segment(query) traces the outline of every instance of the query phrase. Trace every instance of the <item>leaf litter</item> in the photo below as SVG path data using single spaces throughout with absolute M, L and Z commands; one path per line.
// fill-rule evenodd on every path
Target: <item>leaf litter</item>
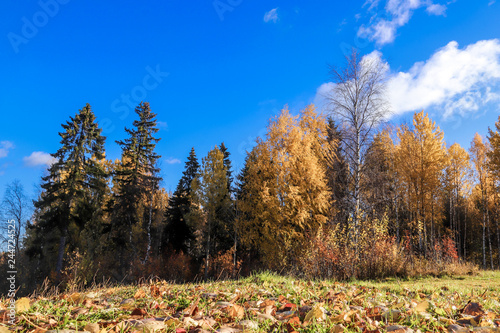
M 31 333 L 60 332 L 122 333 L 149 332 L 201 333 L 210 332 L 228 333 L 235 332 L 324 332 L 328 333 L 351 332 L 375 333 L 382 332 L 408 333 L 413 332 L 500 332 L 500 307 L 499 290 L 481 295 L 455 291 L 443 288 L 434 291 L 403 289 L 397 291 L 381 288 L 345 283 L 321 281 L 315 282 L 282 278 L 269 279 L 258 275 L 237 281 L 216 282 L 200 284 L 173 284 L 162 281 L 135 286 L 95 289 L 85 292 L 58 295 L 47 297 L 17 299 L 16 324 L 8 327 L 7 307 L 9 299 L 2 299 L 0 305 L 0 333 L 7 329 Z

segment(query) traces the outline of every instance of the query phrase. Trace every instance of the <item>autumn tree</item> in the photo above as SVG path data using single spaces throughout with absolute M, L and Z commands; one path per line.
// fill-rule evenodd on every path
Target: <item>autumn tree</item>
M 486 269 L 486 239 L 487 235 L 486 232 L 488 228 L 488 237 L 490 253 L 491 256 L 491 240 L 489 232 L 489 212 L 488 208 L 489 204 L 489 188 L 490 177 L 488 167 L 488 155 L 490 148 L 487 143 L 483 142 L 483 138 L 477 133 L 476 133 L 471 143 L 470 152 L 472 162 L 473 162 L 475 170 L 474 175 L 477 180 L 480 191 L 481 201 L 482 225 L 482 246 L 483 268 Z M 491 265 L 493 265 L 493 261 L 491 258 Z
M 346 57 L 346 63 L 344 68 L 332 68 L 331 73 L 334 85 L 329 98 L 332 114 L 339 123 L 343 132 L 341 138 L 341 142 L 344 147 L 349 166 L 349 175 L 352 188 L 350 193 L 353 204 L 352 213 L 355 227 L 360 214 L 362 188 L 361 190 L 362 180 L 365 172 L 364 167 L 365 156 L 375 130 L 388 114 L 389 110 L 385 95 L 385 80 L 386 68 L 379 58 L 375 56 L 369 56 L 361 57 L 359 53 L 353 49 L 351 55 Z
M 497 240 L 497 247 L 498 267 L 500 270 L 500 221 L 499 223 L 500 215 L 500 171 L 500 116 L 495 124 L 495 128 L 493 131 L 490 127 L 488 131 L 488 138 L 491 149 L 488 153 L 489 167 L 490 172 L 492 177 L 492 181 L 495 189 L 494 193 L 495 213 L 495 217 Z
M 395 193 L 392 151 L 393 142 L 387 131 L 382 131 L 374 135 L 373 141 L 367 151 L 365 162 L 365 172 L 366 176 L 363 180 L 363 195 L 366 201 L 365 210 L 374 218 L 382 219 L 384 215 L 392 212 L 394 204 L 394 191 Z
M 469 180 L 470 168 L 471 170 L 469 155 L 466 150 L 456 143 L 455 143 L 448 148 L 449 163 L 446 169 L 446 183 L 449 199 L 449 216 L 450 228 L 452 231 L 456 246 L 458 249 L 462 249 L 462 239 L 466 238 L 465 219 L 461 224 L 460 217 L 460 207 L 464 206 L 463 201 Z M 463 230 L 460 228 L 462 223 L 464 226 Z M 462 235 L 463 238 L 459 237 Z
M 286 107 L 280 115 L 268 124 L 266 139 L 257 139 L 257 144 L 249 155 L 244 176 L 245 183 L 240 194 L 238 206 L 243 218 L 240 223 L 240 236 L 247 245 L 259 250 L 264 261 L 269 267 L 274 268 L 293 263 L 304 248 L 307 236 L 315 237 L 317 232 L 327 221 L 329 203 L 331 196 L 328 190 L 326 175 L 326 155 L 332 152 L 328 141 L 327 124 L 323 116 L 317 115 L 312 105 L 304 109 L 299 116 L 292 116 Z
M 396 149 L 395 161 L 398 174 L 404 184 L 411 222 L 418 235 L 418 242 L 420 250 L 426 250 L 425 244 L 430 240 L 431 245 L 434 241 L 437 222 L 441 221 L 442 208 L 439 204 L 441 184 L 444 170 L 447 164 L 447 157 L 443 133 L 435 123 L 429 119 L 428 115 L 422 111 L 414 114 L 412 131 L 407 125 L 402 125 L 398 131 L 399 144 Z M 430 239 L 427 237 L 430 232 Z
M 48 168 L 48 175 L 42 178 L 42 186 L 43 191 L 39 199 L 35 202 L 35 206 L 39 211 L 39 219 L 35 225 L 37 237 L 45 237 L 56 232 L 59 239 L 55 269 L 58 274 L 62 271 L 68 236 L 71 241 L 69 250 L 76 247 L 75 240 L 86 225 L 99 224 L 102 217 L 104 204 L 103 200 L 107 185 L 107 174 L 99 161 L 104 160 L 104 146 L 105 138 L 101 134 L 102 130 L 98 126 L 94 114 L 88 104 L 62 126 L 64 131 L 60 133 L 61 139 L 61 148 L 53 156 L 56 161 Z M 50 244 L 37 243 L 43 247 L 49 247 Z M 94 213 L 90 216 L 83 213 L 89 211 Z M 38 251 L 32 251 L 33 255 Z

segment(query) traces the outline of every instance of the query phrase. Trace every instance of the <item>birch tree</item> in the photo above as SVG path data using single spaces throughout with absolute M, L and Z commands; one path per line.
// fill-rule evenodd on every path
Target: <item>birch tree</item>
M 373 135 L 377 127 L 389 113 L 389 107 L 385 95 L 385 76 L 387 68 L 377 56 L 369 56 L 361 57 L 357 51 L 353 50 L 350 56 L 346 57 L 345 68 L 331 68 L 331 74 L 334 84 L 333 89 L 328 97 L 332 115 L 338 121 L 343 132 L 341 138 L 348 160 L 350 181 L 352 185 L 351 197 L 353 209 L 352 213 L 355 226 L 357 225 L 362 200 L 361 195 L 362 191 L 361 187 L 364 174 L 364 160 Z

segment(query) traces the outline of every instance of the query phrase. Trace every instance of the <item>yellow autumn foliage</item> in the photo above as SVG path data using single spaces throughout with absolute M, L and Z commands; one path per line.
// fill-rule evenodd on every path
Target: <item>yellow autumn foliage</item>
M 259 249 L 265 263 L 274 268 L 291 263 L 301 252 L 308 236 L 314 236 L 322 225 L 326 222 L 330 195 L 327 187 L 326 172 L 326 156 L 332 153 L 331 144 L 327 141 L 326 121 L 323 116 L 316 114 L 314 106 L 310 105 L 297 116 L 291 115 L 288 108 L 284 108 L 279 116 L 270 121 L 265 140 L 258 139 L 257 145 L 250 154 L 247 162 L 248 174 L 247 193 L 239 204 L 243 216 L 240 222 L 240 236 L 243 242 Z

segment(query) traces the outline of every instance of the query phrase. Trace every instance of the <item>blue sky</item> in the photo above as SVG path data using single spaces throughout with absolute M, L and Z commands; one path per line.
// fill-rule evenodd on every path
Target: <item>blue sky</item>
M 48 154 L 58 150 L 60 126 L 86 104 L 90 103 L 107 137 L 106 148 L 108 158 L 118 158 L 121 152 L 114 141 L 125 138 L 124 126 L 130 126 L 134 119 L 133 106 L 146 99 L 158 116 L 161 140 L 156 149 L 162 156 L 163 187 L 174 191 L 190 149 L 194 146 L 200 159 L 214 146 L 224 141 L 231 152 L 235 169 L 242 168 L 246 150 L 251 148 L 256 137 L 264 134 L 267 122 L 287 103 L 293 113 L 315 101 L 322 110 L 322 95 L 329 87 L 328 65 L 342 66 L 344 53 L 355 46 L 363 54 L 378 57 L 388 65 L 388 95 L 394 111 L 393 122 L 410 121 L 414 111 L 425 109 L 444 131 L 447 143 L 457 142 L 468 148 L 475 131 L 485 136 L 488 126 L 493 126 L 500 113 L 500 2 L 471 0 L 442 1 L 438 0 L 294 1 L 203 0 L 194 2 L 178 1 L 109 1 L 57 0 L 23 1 L 5 0 L 0 5 L 0 194 L 7 184 L 18 177 L 30 195 L 50 161 Z

